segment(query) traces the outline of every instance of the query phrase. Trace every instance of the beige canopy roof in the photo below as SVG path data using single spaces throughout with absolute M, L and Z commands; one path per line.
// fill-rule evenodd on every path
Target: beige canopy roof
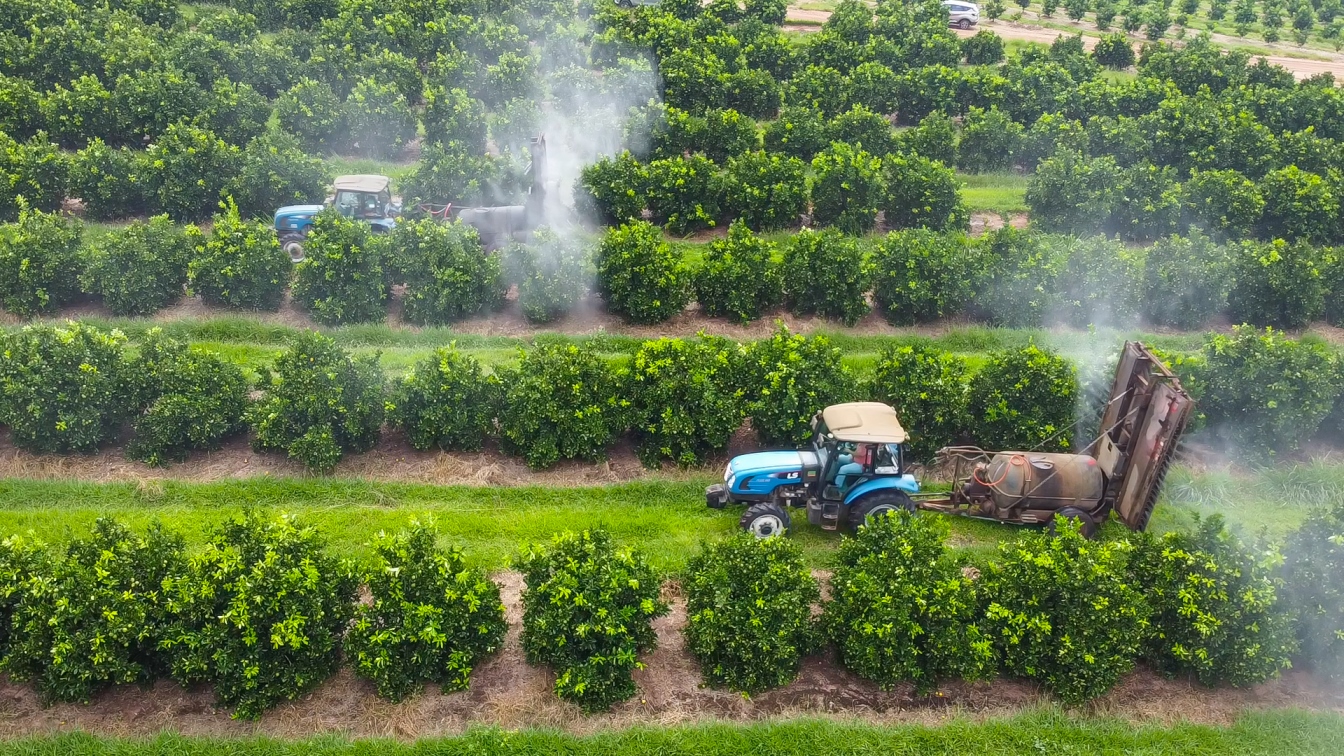
M 377 194 L 388 190 L 390 186 L 390 178 L 380 175 L 344 175 L 336 178 L 333 185 L 335 190 L 342 190 Z
M 904 443 L 908 437 L 900 423 L 894 409 L 886 404 L 871 402 L 856 402 L 833 405 L 823 410 L 823 420 L 830 433 L 839 441 L 862 443 Z

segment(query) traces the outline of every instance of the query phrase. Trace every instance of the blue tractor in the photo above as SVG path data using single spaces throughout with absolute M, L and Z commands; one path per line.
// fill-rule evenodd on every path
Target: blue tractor
M 786 533 L 791 527 L 790 507 L 806 507 L 809 523 L 828 530 L 857 526 L 876 515 L 902 509 L 915 511 L 916 505 L 911 495 L 920 491 L 916 479 L 905 470 L 905 445 L 908 437 L 892 407 L 881 403 L 861 402 L 833 405 L 816 414 L 812 421 L 813 434 L 809 448 L 797 451 L 768 451 L 737 456 L 727 465 L 723 483 L 710 486 L 705 492 L 708 506 L 721 509 L 731 502 L 748 504 L 739 524 L 761 539 Z
M 329 207 L 333 207 L 344 216 L 360 220 L 369 224 L 373 233 L 386 233 L 394 227 L 402 207 L 392 198 L 390 178 L 379 175 L 348 175 L 337 177 L 333 184 L 333 195 L 323 204 L 284 206 L 275 212 L 274 226 L 282 247 L 294 263 L 304 260 L 304 242 L 316 215 Z
M 938 469 L 952 473 L 949 492 L 923 493 L 907 469 L 905 447 L 907 436 L 892 407 L 878 403 L 849 403 L 830 406 L 813 417 L 811 445 L 800 451 L 771 451 L 741 455 L 730 461 L 722 482 L 706 489 L 707 505 L 721 509 L 731 502 L 748 505 L 739 524 L 760 538 L 785 534 L 791 528 L 790 507 L 806 507 L 808 522 L 825 530 L 857 527 L 883 512 L 921 509 L 1012 524 L 1053 526 L 1057 518 L 1079 521 L 1082 532 L 1090 538 L 1113 514 L 1133 531 L 1145 530 L 1195 404 L 1171 370 L 1144 344 L 1127 341 L 1119 357 L 1111 392 L 1097 419 L 1099 434 L 1076 454 L 1032 451 L 988 451 L 975 447 L 946 447 L 938 452 Z

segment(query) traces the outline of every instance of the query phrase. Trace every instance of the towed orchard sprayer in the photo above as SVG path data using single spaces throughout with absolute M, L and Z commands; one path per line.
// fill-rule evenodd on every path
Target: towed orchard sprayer
M 295 205 L 279 208 L 274 215 L 274 226 L 282 247 L 296 264 L 305 258 L 304 243 L 316 215 L 331 206 L 344 216 L 367 223 L 374 234 L 383 234 L 392 230 L 403 212 L 400 199 L 392 196 L 390 178 L 380 175 L 347 175 L 335 178 L 331 194 L 323 204 Z M 542 225 L 545 220 L 545 186 L 546 143 L 543 135 L 530 139 L 529 150 L 531 162 L 525 171 L 531 182 L 523 205 L 460 207 L 450 204 L 419 203 L 415 208 L 426 215 L 442 221 L 458 220 L 476 228 L 486 250 L 497 249 Z
M 829 406 L 814 417 L 812 442 L 807 450 L 771 451 L 736 456 L 725 469 L 724 482 L 706 489 L 707 505 L 718 509 L 735 502 L 748 505 L 740 526 L 761 538 L 782 534 L 791 528 L 790 508 L 805 507 L 809 523 L 827 530 L 858 527 L 871 517 L 890 511 L 923 509 L 1017 524 L 1052 524 L 1056 516 L 1080 519 L 1085 534 L 1091 536 L 1113 511 L 1131 530 L 1144 531 L 1194 404 L 1174 374 L 1141 342 L 1125 343 L 1110 394 L 1100 416 L 1099 435 L 1077 454 L 1024 451 L 987 451 L 974 447 L 948 447 L 938 451 L 939 468 L 951 468 L 952 491 L 925 494 L 907 469 L 905 445 L 908 437 L 893 408 L 881 403 L 851 403 Z

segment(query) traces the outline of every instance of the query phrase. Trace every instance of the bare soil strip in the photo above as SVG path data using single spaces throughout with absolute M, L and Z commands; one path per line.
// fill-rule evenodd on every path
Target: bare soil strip
M 908 685 L 887 692 L 846 672 L 827 654 L 807 659 L 795 683 L 752 699 L 702 687 L 698 665 L 687 652 L 682 632 L 686 619 L 685 604 L 672 585 L 668 590 L 673 612 L 655 623 L 659 646 L 644 658 L 646 668 L 637 672 L 638 694 L 609 713 L 589 717 L 552 695 L 553 673 L 525 663 L 520 641 L 522 577 L 516 572 L 498 573 L 511 627 L 503 650 L 476 669 L 470 691 L 442 695 L 434 686 L 400 705 L 378 700 L 371 685 L 345 670 L 300 700 L 277 708 L 256 722 L 235 721 L 227 711 L 215 708 L 212 692 L 205 686 L 186 690 L 166 681 L 145 689 L 125 685 L 97 697 L 88 705 L 56 705 L 45 709 L 31 688 L 0 678 L 0 739 L 77 730 L 116 736 L 144 736 L 170 731 L 199 736 L 266 735 L 291 739 L 330 732 L 352 737 L 417 738 L 460 733 L 472 725 L 495 725 L 510 729 L 541 727 L 581 734 L 640 725 L 667 725 L 713 721 L 751 721 L 809 715 L 883 723 L 939 724 L 955 717 L 989 718 L 1009 716 L 1050 702 L 1029 683 L 1010 680 L 949 684 L 930 697 L 917 697 Z M 1116 690 L 1080 712 L 1139 722 L 1229 725 L 1244 711 L 1288 707 L 1344 714 L 1344 690 L 1326 690 L 1308 674 L 1293 670 L 1280 679 L 1247 690 L 1207 689 L 1185 680 L 1168 680 L 1142 668 L 1127 677 Z

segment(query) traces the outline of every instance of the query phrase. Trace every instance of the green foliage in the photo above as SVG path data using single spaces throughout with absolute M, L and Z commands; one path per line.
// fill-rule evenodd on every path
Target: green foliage
M 222 206 L 222 212 L 214 216 L 209 238 L 197 237 L 195 253 L 188 266 L 189 289 L 208 303 L 241 309 L 277 311 L 283 298 L 293 267 L 288 255 L 282 250 L 275 233 L 269 226 L 260 222 L 242 219 L 235 203 L 230 198 Z
M 1305 328 L 1323 310 L 1325 293 L 1318 252 L 1305 242 L 1288 243 L 1281 239 L 1266 243 L 1245 242 L 1234 253 L 1233 284 L 1228 295 L 1228 312 L 1234 322 L 1285 329 Z
M 1291 165 L 1268 173 L 1259 183 L 1258 189 L 1265 202 L 1261 222 L 1261 235 L 1267 238 L 1303 239 L 1309 241 L 1321 242 L 1334 238 L 1341 200 L 1322 177 Z
M 946 544 L 949 529 L 945 519 L 902 511 L 878 517 L 842 541 L 824 621 L 828 635 L 836 645 L 841 663 L 851 671 L 888 689 L 902 682 L 912 682 L 919 694 L 928 694 L 945 678 L 982 679 L 994 673 L 995 654 L 991 638 L 979 624 L 979 606 L 974 582 L 965 576 Z
M 329 325 L 380 321 L 385 319 L 387 292 L 381 246 L 371 235 L 367 224 L 343 216 L 334 209 L 328 209 L 315 216 L 305 244 L 305 259 L 296 266 L 293 290 L 293 299 L 310 312 L 318 322 Z M 417 311 L 408 304 L 408 320 Z
M 140 382 L 142 394 L 139 403 L 145 409 L 134 418 L 134 434 L 127 449 L 127 456 L 153 465 L 186 460 L 189 451 L 218 448 L 224 439 L 244 429 L 244 419 L 250 387 L 240 368 L 212 352 L 163 337 L 158 329 L 152 329 L 138 347 L 138 355 L 132 369 Z
M 577 703 L 585 712 L 602 711 L 634 695 L 635 686 L 631 673 L 643 666 L 636 656 L 657 644 L 651 621 L 667 613 L 670 607 L 660 599 L 660 583 L 642 555 L 628 550 L 618 550 L 605 530 L 578 533 L 568 532 L 555 537 L 549 549 L 535 545 L 520 556 L 518 566 L 524 575 L 522 644 L 529 663 L 550 665 L 558 673 L 554 689 L 559 698 Z
M 10 430 L 12 442 L 19 448 L 38 453 L 91 452 L 115 436 L 123 421 L 136 409 L 128 401 L 135 378 L 129 373 L 123 354 L 125 338 L 118 330 L 108 333 L 74 322 L 63 327 L 33 326 L 3 336 L 5 361 L 0 366 L 0 414 Z
M 1041 235 L 1006 227 L 985 235 L 979 240 L 988 278 L 983 291 L 976 296 L 975 305 L 993 324 L 1012 327 L 1033 327 L 1043 323 L 1059 302 L 1059 281 L 1068 264 L 1067 243 Z
M 31 209 L 21 200 L 17 222 L 0 225 L 0 307 L 13 314 L 26 317 L 53 311 L 72 301 L 79 294 L 81 224 L 60 214 Z
M 810 421 L 817 412 L 828 406 L 846 401 L 853 396 L 854 378 L 841 362 L 841 353 L 824 335 L 806 336 L 791 332 L 781 323 L 771 338 L 752 341 L 743 351 L 740 368 L 740 380 L 753 428 L 762 444 L 769 446 L 803 446 L 811 436 Z
M 78 149 L 84 146 L 93 138 L 114 138 L 118 130 L 115 111 L 112 106 L 112 95 L 98 78 L 89 73 L 69 81 L 69 89 L 59 84 L 41 100 L 41 114 L 34 113 L 30 124 L 44 122 L 53 140 L 65 147 Z M 25 123 L 24 127 L 9 133 L 14 134 L 34 130 Z
M 1330 508 L 1317 510 L 1309 514 L 1299 529 L 1291 533 L 1283 549 L 1285 560 L 1281 573 L 1284 581 L 1282 599 L 1288 610 L 1296 614 L 1295 626 L 1303 662 L 1321 677 L 1334 682 L 1344 681 L 1344 585 L 1334 578 L 1344 570 L 1344 505 L 1337 503 Z
M 960 194 L 961 183 L 952 169 L 920 155 L 891 154 L 882 161 L 885 198 L 882 206 L 887 227 L 893 229 L 920 227 L 938 230 L 965 230 L 969 224 L 970 212 Z
M 1039 682 L 1066 704 L 1079 704 L 1104 694 L 1132 669 L 1149 625 L 1149 609 L 1142 594 L 1127 582 L 1126 567 L 1133 547 L 1125 540 L 1094 542 L 1086 540 L 1075 526 L 1061 526 L 1057 537 L 1044 533 L 1027 535 L 1001 545 L 998 559 L 991 563 L 978 588 L 986 603 L 984 627 L 993 638 L 1007 672 Z
M 884 157 L 895 148 L 896 139 L 890 120 L 860 104 L 836 116 L 827 127 L 831 142 L 843 142 L 877 157 Z
M 1148 250 L 1144 268 L 1143 297 L 1143 314 L 1148 323 L 1187 329 L 1198 328 L 1224 307 L 1231 282 L 1231 257 L 1224 247 L 1215 244 L 1206 236 L 1192 230 L 1188 237 L 1173 236 L 1160 239 Z
M 1231 335 L 1210 334 L 1202 349 L 1202 362 L 1193 372 L 1190 388 L 1214 436 L 1251 458 L 1270 458 L 1279 453 L 1295 451 L 1305 439 L 1310 438 L 1329 413 L 1340 391 L 1338 361 L 1331 351 L 1318 343 L 1291 340 L 1270 328 L 1263 331 L 1247 326 L 1235 327 Z
M 1194 170 L 1183 186 L 1185 205 L 1188 213 L 1209 233 L 1223 239 L 1236 239 L 1252 235 L 1259 224 L 1265 204 L 1258 187 L 1243 175 L 1235 170 Z
M 155 526 L 142 538 L 114 520 L 98 519 L 89 538 L 72 540 L 64 555 L 27 577 L 12 615 L 13 642 L 2 666 L 14 681 L 32 681 L 45 701 L 87 702 L 93 694 L 110 685 L 149 682 L 166 670 L 158 649 L 171 618 L 161 592 L 164 582 L 180 578 L 186 569 L 182 538 L 169 535 Z
M 17 144 L 0 133 L 0 221 L 14 220 L 22 209 L 16 200 L 21 196 L 30 208 L 52 212 L 59 210 L 67 193 L 71 169 L 69 160 L 56 146 L 48 141 L 43 133 L 39 133 L 26 142 Z
M 432 86 L 424 92 L 425 106 L 423 117 L 427 142 L 449 143 L 456 142 L 476 154 L 483 154 L 486 148 L 487 124 L 484 104 L 472 97 L 464 89 Z
M 981 249 L 959 233 L 941 233 L 922 228 L 892 232 L 878 242 L 874 250 L 874 305 L 889 323 L 905 326 L 934 321 L 960 313 L 975 292 L 981 265 L 977 256 Z
M 320 153 L 333 151 L 339 146 L 345 130 L 343 121 L 344 113 L 341 101 L 327 83 L 303 78 L 279 98 L 275 106 L 275 115 L 281 127 L 298 138 L 305 152 Z
M 478 451 L 494 429 L 494 419 L 503 395 L 503 388 L 497 376 L 484 374 L 480 363 L 472 356 L 464 354 L 452 344 L 415 364 L 407 375 L 394 385 L 389 402 L 389 418 L 393 424 L 405 430 L 407 439 L 413 448 L 423 451 L 436 447 L 445 451 Z
M 907 443 L 911 454 L 918 460 L 929 461 L 940 448 L 956 444 L 972 427 L 968 408 L 970 379 L 970 370 L 964 358 L 923 344 L 888 346 L 879 356 L 870 385 L 866 387 L 865 397 L 893 406 L 905 427 L 912 429 Z
M 34 537 L 30 533 L 28 537 L 12 535 L 0 540 L 0 670 L 15 641 L 22 643 L 24 639 L 15 635 L 13 618 L 16 610 L 25 599 L 28 588 L 34 576 L 49 574 L 52 568 L 52 557 L 44 543 Z
M 721 163 L 732 157 L 757 149 L 759 144 L 759 138 L 754 121 L 734 110 L 711 109 L 705 115 L 705 127 L 699 147 L 710 160 Z
M 722 213 L 724 190 L 723 181 L 716 164 L 700 155 L 677 157 L 651 161 L 645 168 L 647 204 L 655 222 L 665 225 L 670 232 L 678 234 L 715 226 Z
M 180 123 L 171 125 L 147 149 L 147 158 L 150 162 L 149 178 L 154 192 L 154 207 L 179 221 L 195 221 L 208 216 L 237 173 L 240 165 L 239 150 L 208 131 Z
M 249 421 L 256 434 L 252 444 L 258 451 L 281 450 L 316 471 L 329 472 L 347 451 L 359 453 L 371 449 L 378 438 L 385 411 L 383 377 L 376 354 L 367 357 L 353 358 L 327 337 L 315 332 L 303 332 L 276 361 L 273 372 L 267 371 L 263 381 L 265 395 L 249 411 Z
M 534 469 L 548 467 L 563 459 L 599 460 L 605 456 L 606 449 L 624 429 L 627 403 L 618 396 L 618 381 L 608 365 L 589 348 L 573 345 L 539 344 L 524 353 L 518 366 L 498 373 L 506 395 L 498 419 L 502 444 L 506 452 L 520 456 Z
M 787 228 L 796 224 L 800 216 L 806 211 L 809 198 L 805 164 L 798 158 L 756 151 L 729 158 L 726 172 L 725 207 L 728 214 L 744 222 L 753 230 L 762 231 Z
M 666 338 L 644 342 L 632 359 L 627 395 L 630 399 L 632 423 L 640 459 L 647 466 L 656 468 L 665 458 L 686 466 L 701 464 L 709 454 L 722 451 L 741 424 L 745 404 L 733 385 L 733 356 L 727 343 L 719 339 L 705 337 L 694 340 Z
M 534 231 L 530 244 L 512 244 L 505 253 L 505 280 L 517 287 L 517 303 L 526 319 L 533 323 L 552 323 L 564 317 L 588 294 L 592 265 L 591 260 L 592 250 L 588 243 L 580 241 L 570 236 L 561 236 L 545 226 Z
M 1128 36 L 1120 32 L 1110 34 L 1103 35 L 1097 42 L 1092 52 L 1092 56 L 1099 65 L 1115 70 L 1126 69 L 1135 64 L 1135 54 Z
M 1279 582 L 1263 562 L 1227 530 L 1220 516 L 1198 522 L 1194 532 L 1168 532 L 1157 538 L 1144 533 L 1136 536 L 1137 547 L 1131 559 L 1131 584 L 1143 594 L 1152 609 L 1151 628 L 1142 655 L 1167 674 L 1192 673 L 1202 684 L 1247 687 L 1263 682 L 1289 666 L 1290 656 L 1296 651 L 1291 618 L 1278 596 Z
M 765 126 L 763 137 L 766 150 L 772 153 L 781 153 L 806 161 L 811 161 L 815 155 L 825 148 L 829 142 L 825 117 L 817 110 L 809 106 L 788 106 L 781 110 L 778 118 Z
M 758 539 L 747 533 L 739 533 L 725 541 L 702 544 L 701 552 L 689 561 L 683 586 L 687 597 L 687 647 L 699 662 L 707 684 L 751 695 L 788 684 L 796 678 L 802 658 L 816 646 L 818 638 L 811 607 L 821 600 L 818 585 L 804 562 L 801 547 L 787 538 Z
M 402 194 L 409 200 L 451 204 L 468 207 L 481 202 L 492 185 L 500 179 L 500 167 L 496 158 L 470 153 L 459 143 L 454 142 L 444 145 L 430 144 L 422 148 L 420 161 L 401 183 Z
M 226 79 L 221 79 L 214 82 L 207 106 L 198 117 L 198 122 L 229 144 L 243 146 L 264 132 L 271 115 L 270 102 L 247 83 L 236 84 Z
M 192 558 L 185 576 L 165 581 L 163 590 L 176 621 L 166 631 L 161 647 L 170 656 L 172 676 L 185 685 L 203 681 L 212 684 L 220 703 L 235 708 L 235 718 L 254 719 L 282 701 L 295 700 L 334 673 L 339 665 L 342 636 L 353 614 L 357 579 L 353 564 L 330 557 L 315 529 L 300 525 L 291 517 L 270 518 L 252 510 L 218 528 L 203 551 Z
M 364 78 L 357 82 L 347 98 L 343 110 L 343 122 L 346 132 L 345 138 L 351 148 L 363 155 L 387 159 L 395 158 L 416 135 L 417 121 L 404 95 L 392 83 L 379 83 L 376 79 Z
M 801 315 L 813 314 L 842 321 L 851 327 L 868 312 L 868 304 L 864 297 L 870 278 L 863 248 L 858 240 L 833 229 L 818 231 L 804 229 L 790 239 L 783 256 L 783 270 L 787 272 L 784 282 L 785 299 L 791 311 Z
M 715 240 L 708 245 L 702 265 L 696 273 L 694 283 L 696 298 L 705 314 L 712 317 L 727 317 L 746 324 L 760 317 L 764 312 L 782 303 L 783 275 L 780 266 L 774 259 L 776 245 L 762 239 L 751 231 L 744 220 L 738 219 L 731 224 L 726 238 Z
M 114 149 L 96 138 L 71 158 L 70 192 L 81 199 L 88 217 L 98 221 L 148 213 L 150 201 L 149 171 L 151 167 L 143 154 L 125 147 Z
M 971 37 L 962 39 L 960 43 L 962 55 L 968 65 L 996 65 L 1004 60 L 1005 46 L 1003 39 L 993 32 L 987 29 L 982 29 Z
M 1012 167 L 1020 151 L 1024 134 L 1024 127 L 995 106 L 987 109 L 972 107 L 965 118 L 957 146 L 958 167 L 971 172 L 1001 171 Z
M 396 280 L 406 283 L 402 317 L 409 322 L 417 324 L 444 324 L 497 309 L 504 304 L 505 284 L 500 256 L 485 254 L 476 229 L 460 222 L 445 224 L 429 219 L 400 222 L 386 238 L 386 245 L 376 245 L 387 249 Z M 381 319 L 383 311 L 380 301 L 376 311 L 370 310 L 371 319 Z M 304 261 L 298 269 L 301 281 Z
M 1075 369 L 1065 358 L 1031 344 L 1025 348 L 992 352 L 970 383 L 969 408 L 973 431 L 979 446 L 987 449 L 1033 451 L 1068 451 L 1070 447 L 1078 387 Z
M 174 225 L 168 217 L 160 215 L 147 221 L 137 221 L 99 237 L 87 248 L 82 277 L 85 292 L 101 295 L 106 306 L 116 315 L 149 315 L 175 302 L 182 296 L 187 277 L 187 268 L 193 248 L 192 240 L 182 228 Z
M 690 298 L 690 281 L 679 254 L 665 241 L 656 227 L 644 221 L 634 221 L 608 231 L 600 244 L 597 255 L 597 278 L 599 292 L 609 310 L 637 324 L 651 324 L 664 321 L 682 312 Z
M 604 157 L 583 168 L 574 190 L 576 206 L 582 213 L 605 224 L 617 224 L 632 220 L 638 220 L 647 202 L 647 177 L 644 169 L 628 150 L 615 157 Z
M 814 222 L 823 226 L 834 226 L 844 233 L 861 234 L 872 229 L 876 222 L 876 215 L 884 195 L 884 188 L 881 171 L 882 161 L 862 149 L 843 143 L 834 143 L 814 156 L 812 161 L 813 181 L 811 189 Z
M 1118 241 L 1099 236 L 1073 241 L 1066 268 L 1060 280 L 1060 294 L 1065 308 L 1064 319 L 1076 327 L 1099 325 L 1129 325 L 1136 321 L 1143 305 L 1142 290 L 1146 250 L 1125 246 Z
M 239 171 L 225 191 L 238 205 L 242 216 L 267 219 L 271 218 L 275 210 L 286 205 L 319 203 L 323 201 L 331 176 L 322 161 L 304 154 L 297 139 L 286 132 L 273 129 L 250 141 L 242 151 Z
M 898 133 L 898 148 L 904 152 L 940 162 L 948 168 L 957 164 L 957 138 L 956 127 L 950 118 L 939 110 L 922 118 L 918 125 Z
M 444 692 L 467 689 L 474 665 L 500 648 L 507 628 L 499 588 L 482 570 L 469 568 L 460 549 L 438 549 L 434 529 L 414 521 L 409 529 L 390 536 L 380 532 L 374 544 L 379 559 L 366 579 L 373 602 L 358 606 L 346 643 L 346 654 L 351 658 L 356 674 L 375 683 L 379 696 L 398 702 L 417 690 L 424 680 L 440 683 Z

